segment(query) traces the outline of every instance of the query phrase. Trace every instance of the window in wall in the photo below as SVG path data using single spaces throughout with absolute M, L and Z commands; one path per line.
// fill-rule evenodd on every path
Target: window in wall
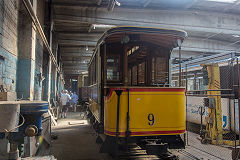
M 107 80 L 113 81 L 117 81 L 120 80 L 120 65 L 119 58 L 121 57 L 117 56 L 107 56 Z

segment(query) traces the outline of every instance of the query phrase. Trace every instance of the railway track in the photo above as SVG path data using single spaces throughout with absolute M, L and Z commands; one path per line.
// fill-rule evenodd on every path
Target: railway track
M 166 153 L 167 154 L 155 155 L 148 155 L 145 150 L 140 148 L 140 147 L 136 145 L 132 145 L 128 148 L 131 148 L 127 151 L 120 151 L 118 154 L 117 158 L 115 157 L 113 157 L 113 158 L 121 160 L 127 160 L 125 159 L 130 160 L 179 160 L 178 156 L 175 155 L 170 152 Z
M 206 160 L 211 159 L 222 160 L 222 158 L 218 157 L 206 152 L 202 152 L 200 149 L 194 148 L 190 148 L 178 150 L 170 150 L 168 153 L 159 155 L 148 155 L 145 150 L 141 149 L 139 146 L 135 145 L 131 145 L 131 146 L 128 152 L 126 151 L 120 151 L 118 155 L 118 158 L 114 157 L 113 157 L 114 159 L 125 160 Z
M 173 154 L 179 157 L 179 160 L 207 160 L 211 159 L 218 160 L 225 160 L 222 158 L 202 150 L 198 148 L 192 146 L 188 146 L 187 148 L 186 146 L 186 149 L 177 150 L 171 151 Z

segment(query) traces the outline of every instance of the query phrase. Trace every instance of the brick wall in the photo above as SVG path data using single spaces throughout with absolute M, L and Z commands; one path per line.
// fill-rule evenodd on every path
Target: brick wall
M 17 28 L 18 22 L 18 0 L 0 0 L 0 77 L 5 85 L 7 86 L 8 91 L 15 91 L 16 85 L 16 75 L 17 57 L 18 53 L 17 40 L 17 36 L 18 32 Z
M 35 66 L 35 75 L 34 82 L 35 80 L 34 85 L 34 99 L 37 100 L 41 100 L 42 98 L 42 81 L 38 78 L 40 77 L 38 76 L 43 74 L 42 66 L 43 68 L 43 44 L 41 39 L 38 33 L 36 36 L 36 49 Z

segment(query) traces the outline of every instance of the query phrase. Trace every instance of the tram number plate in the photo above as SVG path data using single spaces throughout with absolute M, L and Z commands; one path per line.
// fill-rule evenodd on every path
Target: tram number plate
M 154 120 L 154 115 L 152 113 L 148 115 L 148 125 L 150 125 L 150 126 L 154 125 L 155 119 Z

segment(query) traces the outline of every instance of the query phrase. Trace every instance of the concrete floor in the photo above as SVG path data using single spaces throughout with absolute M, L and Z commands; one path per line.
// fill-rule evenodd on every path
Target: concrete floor
M 99 148 L 100 146 L 95 143 L 96 137 L 96 135 L 94 131 L 90 125 L 88 124 L 87 120 L 82 120 L 79 112 L 75 113 L 69 111 L 67 119 L 59 119 L 58 121 L 58 125 L 52 128 L 53 133 L 59 137 L 57 139 L 52 141 L 52 154 L 59 160 L 109 160 L 111 159 L 108 155 L 99 153 Z
M 220 146 L 208 144 L 202 144 L 199 139 L 199 135 L 191 132 L 188 132 L 188 144 L 185 149 L 179 150 L 172 150 L 172 153 L 178 156 L 180 160 L 198 159 L 199 160 L 231 160 L 232 158 L 232 152 L 230 148 L 225 146 Z
M 67 119 L 58 119 L 58 125 L 52 128 L 53 133 L 59 137 L 52 141 L 52 155 L 59 160 L 113 160 L 109 155 L 99 153 L 100 146 L 95 143 L 96 137 L 95 131 L 93 129 L 88 123 L 88 121 L 82 119 L 79 112 L 75 113 L 69 111 Z M 207 144 L 202 144 L 198 139 L 199 135 L 188 131 L 188 146 L 183 150 L 171 150 L 172 154 L 178 155 L 180 160 L 197 159 L 212 159 L 225 160 L 231 159 L 231 151 L 229 148 Z M 135 159 L 159 159 L 154 156 L 145 156 L 143 153 L 143 156 L 139 156 Z M 141 153 L 146 151 L 136 149 L 136 153 Z

